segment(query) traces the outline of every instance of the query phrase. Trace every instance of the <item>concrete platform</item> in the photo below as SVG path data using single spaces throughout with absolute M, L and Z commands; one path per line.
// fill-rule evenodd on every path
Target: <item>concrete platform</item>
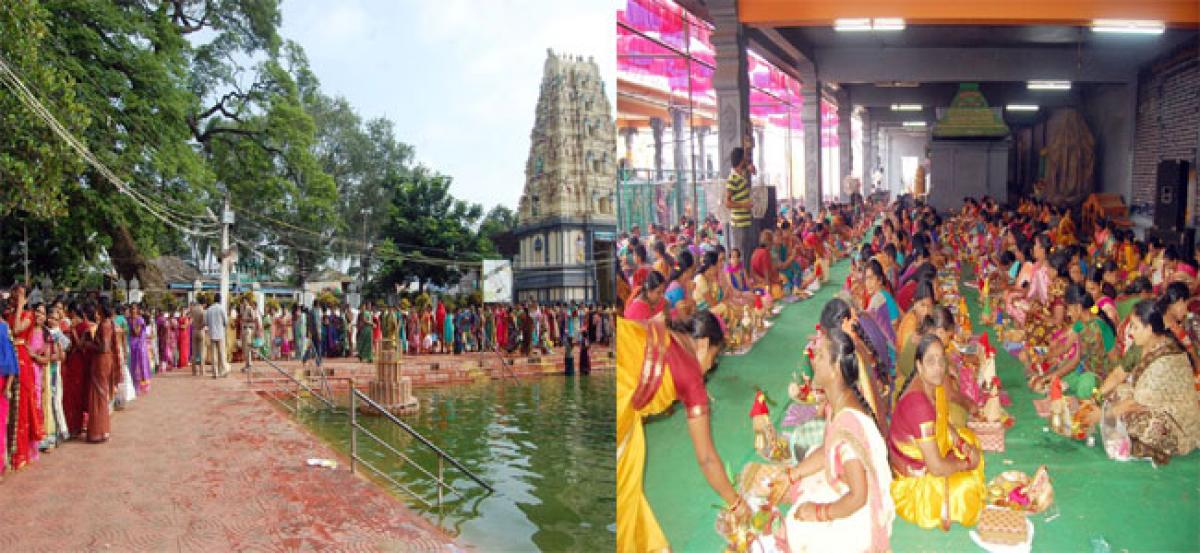
M 343 458 L 336 469 L 309 467 L 304 463 L 311 457 L 339 459 L 335 452 L 246 387 L 244 376 L 236 371 L 225 379 L 191 377 L 189 370 L 155 376 L 150 394 L 138 398 L 125 411 L 114 413 L 112 438 L 107 444 L 94 445 L 73 441 L 57 448 L 23 470 L 5 475 L 0 483 L 0 551 L 316 551 L 459 551 L 453 539 L 375 484 L 351 473 Z

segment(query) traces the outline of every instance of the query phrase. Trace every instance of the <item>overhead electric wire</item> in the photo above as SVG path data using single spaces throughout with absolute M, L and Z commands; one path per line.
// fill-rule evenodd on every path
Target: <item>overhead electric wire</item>
M 327 236 L 320 232 L 305 228 L 265 215 L 235 206 L 230 206 L 240 213 L 298 231 L 314 235 L 326 240 L 335 241 L 361 249 L 368 249 L 371 245 L 360 241 L 332 236 Z M 456 261 L 460 263 L 483 261 L 483 255 L 476 253 L 455 252 L 441 248 L 435 247 L 393 242 L 395 246 L 427 251 L 440 252 L 444 254 L 474 256 L 478 259 L 466 261 Z
M 23 105 L 32 111 L 50 127 L 52 131 L 62 139 L 98 172 L 121 192 L 133 199 L 136 203 L 163 222 L 185 234 L 197 236 L 207 236 L 215 234 L 220 225 L 214 221 L 202 222 L 200 215 L 185 215 L 197 219 L 190 223 L 180 221 L 184 216 L 177 213 L 172 214 L 169 206 L 162 205 L 145 196 L 126 183 L 105 165 L 81 142 L 73 136 L 25 85 L 4 58 L 0 55 L 0 76 L 5 84 L 16 96 Z M 177 218 L 172 219 L 171 214 Z

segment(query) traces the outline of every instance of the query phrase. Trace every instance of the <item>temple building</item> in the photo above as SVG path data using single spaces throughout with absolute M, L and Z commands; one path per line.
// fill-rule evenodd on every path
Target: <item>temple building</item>
M 519 301 L 611 303 L 615 298 L 613 246 L 616 229 L 615 200 L 615 126 L 604 83 L 594 59 L 558 54 L 548 51 L 531 138 L 524 191 L 520 201 L 516 235 L 520 251 L 515 261 L 515 299 Z

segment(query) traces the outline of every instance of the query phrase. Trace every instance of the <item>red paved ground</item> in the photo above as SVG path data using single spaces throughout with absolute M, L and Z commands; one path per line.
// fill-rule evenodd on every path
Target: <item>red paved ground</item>
M 0 552 L 75 551 L 451 551 L 459 549 L 448 536 L 375 485 L 349 472 L 345 461 L 335 470 L 305 466 L 308 457 L 336 458 L 333 451 L 250 390 L 237 372 L 222 381 L 173 372 L 155 377 L 151 394 L 138 398 L 126 411 L 114 413 L 112 439 L 102 446 L 71 441 L 20 472 L 6 474 L 0 484 Z

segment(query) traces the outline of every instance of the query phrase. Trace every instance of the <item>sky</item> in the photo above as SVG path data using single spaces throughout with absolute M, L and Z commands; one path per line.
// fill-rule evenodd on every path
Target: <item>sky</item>
M 515 209 L 522 193 L 531 132 L 547 47 L 559 53 L 594 57 L 606 81 L 610 104 L 616 101 L 615 16 L 619 0 L 283 0 L 281 35 L 302 45 L 326 95 L 346 97 L 364 120 L 382 115 L 395 123 L 397 139 L 414 146 L 417 162 L 453 178 L 451 192 L 460 199 L 483 204 L 486 210 L 499 203 Z

